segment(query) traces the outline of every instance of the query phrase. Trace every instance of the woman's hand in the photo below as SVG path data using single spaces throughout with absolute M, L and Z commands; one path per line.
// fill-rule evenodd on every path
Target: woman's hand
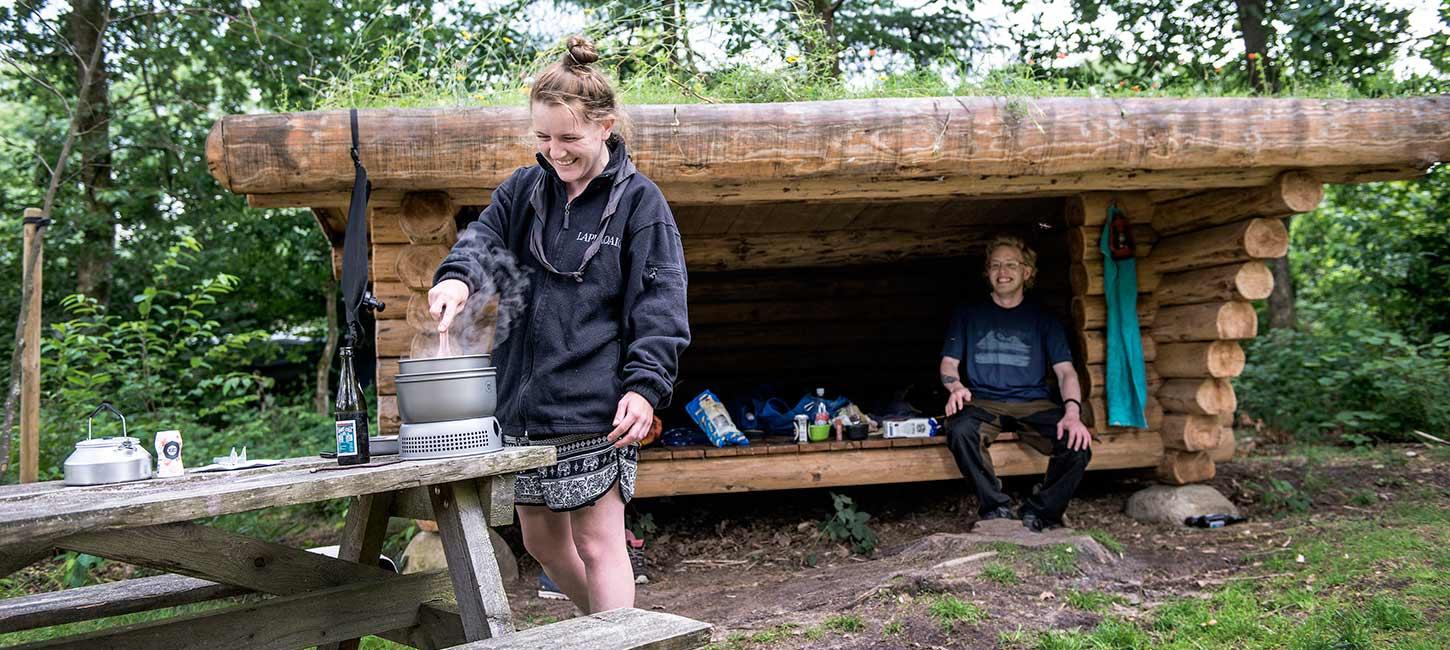
M 441 333 L 446 332 L 454 319 L 462 308 L 470 293 L 468 286 L 462 281 L 455 279 L 447 279 L 434 286 L 430 291 L 428 295 L 430 314 L 439 321 L 437 331 Z
M 627 445 L 637 443 L 645 437 L 653 421 L 654 409 L 646 399 L 638 393 L 630 391 L 621 398 L 614 421 L 615 427 L 608 436 L 608 440 L 614 442 L 615 448 L 621 448 Z

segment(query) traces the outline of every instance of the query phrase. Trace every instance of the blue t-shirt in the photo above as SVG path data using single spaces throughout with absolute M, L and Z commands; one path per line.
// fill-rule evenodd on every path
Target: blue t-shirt
M 1048 375 L 1052 365 L 1072 359 L 1062 322 L 1035 302 L 1027 299 L 1012 309 L 1002 308 L 989 298 L 984 301 L 958 306 L 953 312 L 942 355 L 965 361 L 963 378 L 974 399 L 1015 402 L 1049 399 Z

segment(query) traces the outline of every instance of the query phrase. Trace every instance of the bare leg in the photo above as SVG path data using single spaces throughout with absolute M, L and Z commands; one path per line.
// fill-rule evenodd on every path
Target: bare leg
M 618 489 L 611 489 L 592 506 L 581 508 L 570 513 L 574 543 L 587 571 L 590 612 L 595 613 L 634 605 L 635 591 L 634 577 L 625 546 L 624 519 L 624 502 Z
M 546 573 L 562 590 L 579 610 L 586 613 L 591 612 L 588 583 L 585 566 L 575 545 L 571 523 L 570 513 L 556 513 L 543 506 L 527 506 L 519 505 L 517 510 L 526 550 L 542 565 Z M 621 527 L 622 523 L 622 507 L 621 503 Z

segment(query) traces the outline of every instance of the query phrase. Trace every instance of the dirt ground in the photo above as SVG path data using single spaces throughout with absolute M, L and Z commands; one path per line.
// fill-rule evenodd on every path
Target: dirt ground
M 1373 519 L 1377 507 L 1428 486 L 1450 496 L 1450 463 L 1418 446 L 1402 446 L 1367 455 L 1333 454 L 1317 461 L 1270 451 L 1222 465 L 1212 484 L 1242 508 L 1250 523 L 1214 530 L 1140 524 L 1122 513 L 1128 496 L 1153 482 L 1143 473 L 1091 472 L 1067 516 L 1071 528 L 1033 536 L 1014 522 L 991 522 L 975 530 L 975 500 L 963 482 L 916 483 L 835 490 L 852 497 L 879 537 L 879 548 L 866 558 L 820 535 L 818 524 L 833 512 L 829 489 L 660 499 L 638 502 L 631 509 L 649 516 L 657 529 L 647 538 L 650 582 L 638 588 L 636 605 L 683 615 L 715 624 L 714 639 L 722 647 L 816 648 L 997 648 L 999 631 L 1092 628 L 1106 615 L 1137 620 L 1162 602 L 1215 589 L 1231 578 L 1269 574 L 1261 558 L 1292 543 L 1295 535 L 1313 535 L 1315 523 L 1331 518 Z M 537 566 L 521 555 L 521 579 L 509 588 L 516 613 L 526 626 L 574 616 L 572 605 L 533 596 Z M 986 617 L 973 627 L 945 625 L 931 610 L 944 593 L 984 610 Z M 1266 494 L 1274 478 L 1295 487 L 1287 495 L 1310 499 L 1308 514 L 1285 526 L 1282 494 Z M 1008 481 L 1009 492 L 1030 490 L 1031 479 Z M 1082 594 L 1098 595 L 1094 608 L 1082 606 Z M 1047 546 L 1022 549 L 1019 540 Z

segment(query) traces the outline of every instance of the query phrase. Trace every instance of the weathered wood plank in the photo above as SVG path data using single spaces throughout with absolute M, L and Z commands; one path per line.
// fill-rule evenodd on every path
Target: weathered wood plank
M 514 631 L 513 619 L 489 535 L 487 516 L 478 485 L 472 480 L 431 486 L 429 492 L 464 629 L 466 640 L 473 641 L 500 637 Z
M 673 614 L 630 608 L 623 608 L 582 616 L 518 632 L 509 636 L 460 646 L 458 650 L 558 650 L 562 648 L 587 648 L 591 650 L 690 650 L 704 646 L 710 641 L 712 625 Z
M 355 563 L 373 563 L 378 561 L 385 539 L 392 505 L 396 492 L 383 493 L 355 496 L 351 500 L 339 544 L 337 559 Z M 360 640 L 355 638 L 336 643 L 319 645 L 318 650 L 356 650 Z
M 27 650 L 50 649 L 90 650 L 96 648 L 134 649 L 177 648 L 207 648 L 290 649 L 317 645 L 345 637 L 356 637 L 414 626 L 419 618 L 419 603 L 445 598 L 449 587 L 446 571 L 399 576 L 393 579 L 361 582 L 310 593 L 275 598 L 259 602 L 19 646 Z
M 56 537 L 83 532 L 170 523 L 264 508 L 297 504 L 510 473 L 554 463 L 554 449 L 546 447 L 517 447 L 486 454 L 443 459 L 384 463 L 361 467 L 341 467 L 327 459 L 293 459 L 274 467 L 91 487 L 65 487 L 58 481 L 42 484 L 40 490 L 13 490 L 9 487 L 0 488 L 0 550 L 46 537 Z
M 942 437 L 891 440 L 892 447 L 829 451 L 827 444 L 800 445 L 802 452 L 819 448 L 823 453 L 773 454 L 763 456 L 686 459 L 641 463 L 635 496 L 646 497 L 720 493 L 958 479 L 962 477 Z M 1103 436 L 1094 446 L 1090 469 L 1155 467 L 1163 456 L 1161 436 L 1155 431 L 1135 431 Z M 1001 441 L 989 448 L 998 474 L 1005 476 L 1045 472 L 1047 459 L 1022 443 Z
M 253 593 L 248 589 L 180 575 L 168 574 L 79 587 L 0 600 L 0 634 L 188 604 Z
M 4 551 L 0 556 L 0 577 L 4 577 L 43 559 L 50 557 L 54 552 L 54 545 L 49 541 L 36 541 L 32 540 L 7 547 L 0 546 Z M 28 484 L 33 486 L 42 484 Z

